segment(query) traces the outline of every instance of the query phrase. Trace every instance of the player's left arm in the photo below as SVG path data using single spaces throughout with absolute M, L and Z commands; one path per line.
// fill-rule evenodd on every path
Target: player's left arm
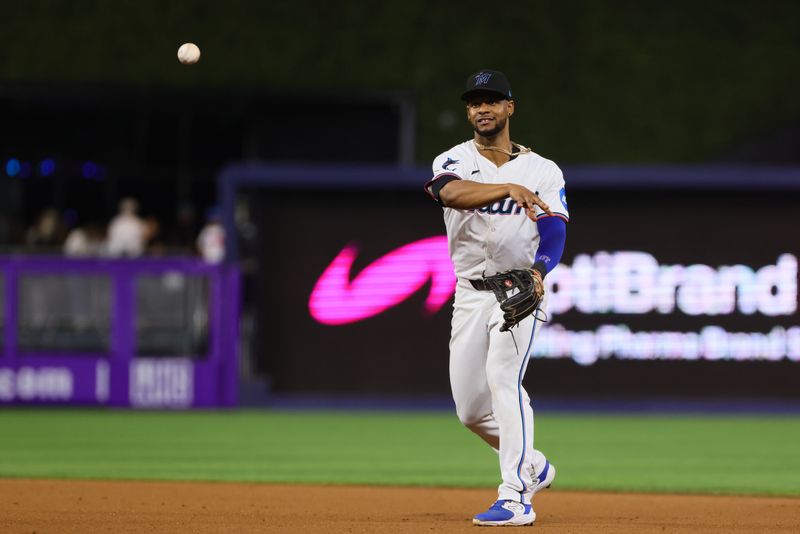
M 542 279 L 559 263 L 564 251 L 566 239 L 566 221 L 560 217 L 554 216 L 547 216 L 537 220 L 538 231 L 540 236 L 540 241 L 537 249 L 533 266 L 533 270 L 538 272 Z
M 539 212 L 536 222 L 540 240 L 535 257 L 533 269 L 540 274 L 542 279 L 558 264 L 562 256 L 566 240 L 566 224 L 569 219 L 569 213 L 567 205 L 565 185 L 562 172 L 556 165 L 552 163 L 552 168 L 541 185 L 539 193 L 543 200 L 551 206 L 551 213 Z

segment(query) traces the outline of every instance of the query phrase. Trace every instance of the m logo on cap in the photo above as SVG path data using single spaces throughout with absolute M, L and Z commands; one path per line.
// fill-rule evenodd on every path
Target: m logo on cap
M 481 72 L 475 76 L 475 84 L 476 86 L 480 85 L 484 85 L 488 82 L 492 75 L 491 73 L 487 73 Z

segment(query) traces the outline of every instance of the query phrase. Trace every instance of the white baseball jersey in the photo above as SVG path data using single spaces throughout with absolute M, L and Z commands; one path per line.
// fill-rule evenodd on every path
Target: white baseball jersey
M 509 197 L 487 207 L 473 210 L 462 210 L 444 207 L 444 216 L 450 251 L 457 278 L 476 279 L 514 268 L 531 268 L 539 242 L 538 226 L 530 220 L 523 209 Z M 488 184 L 513 183 L 521 185 L 536 193 L 547 204 L 555 215 L 568 221 L 569 215 L 562 172 L 555 163 L 532 152 L 521 153 L 498 168 L 494 163 L 480 154 L 471 140 L 455 146 L 439 155 L 433 162 L 433 179 L 427 184 L 426 189 L 437 179 L 447 176 Z M 536 217 L 547 216 L 537 205 Z

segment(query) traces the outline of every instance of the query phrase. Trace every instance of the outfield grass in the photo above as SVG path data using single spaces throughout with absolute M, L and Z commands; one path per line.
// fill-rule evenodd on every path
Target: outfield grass
M 244 481 L 492 487 L 498 484 L 497 456 L 459 424 L 453 413 L 323 413 L 258 411 L 206 412 L 159 412 L 5 409 L 0 410 L 0 477 L 21 477 Z M 536 419 L 536 444 L 558 467 L 557 488 L 574 489 L 789 495 L 800 495 L 800 417 L 737 417 L 573 415 L 543 415 Z

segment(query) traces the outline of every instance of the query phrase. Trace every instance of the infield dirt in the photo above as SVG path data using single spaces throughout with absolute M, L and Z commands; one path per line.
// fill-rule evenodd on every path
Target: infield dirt
M 0 479 L 0 532 L 45 534 L 102 532 L 151 534 L 184 532 L 201 533 L 385 533 L 476 532 L 470 517 L 490 506 L 494 496 L 493 490 L 213 483 L 38 480 Z M 787 533 L 800 531 L 800 498 L 783 498 L 577 492 L 549 490 L 539 494 L 533 502 L 538 515 L 534 528 L 540 533 Z

